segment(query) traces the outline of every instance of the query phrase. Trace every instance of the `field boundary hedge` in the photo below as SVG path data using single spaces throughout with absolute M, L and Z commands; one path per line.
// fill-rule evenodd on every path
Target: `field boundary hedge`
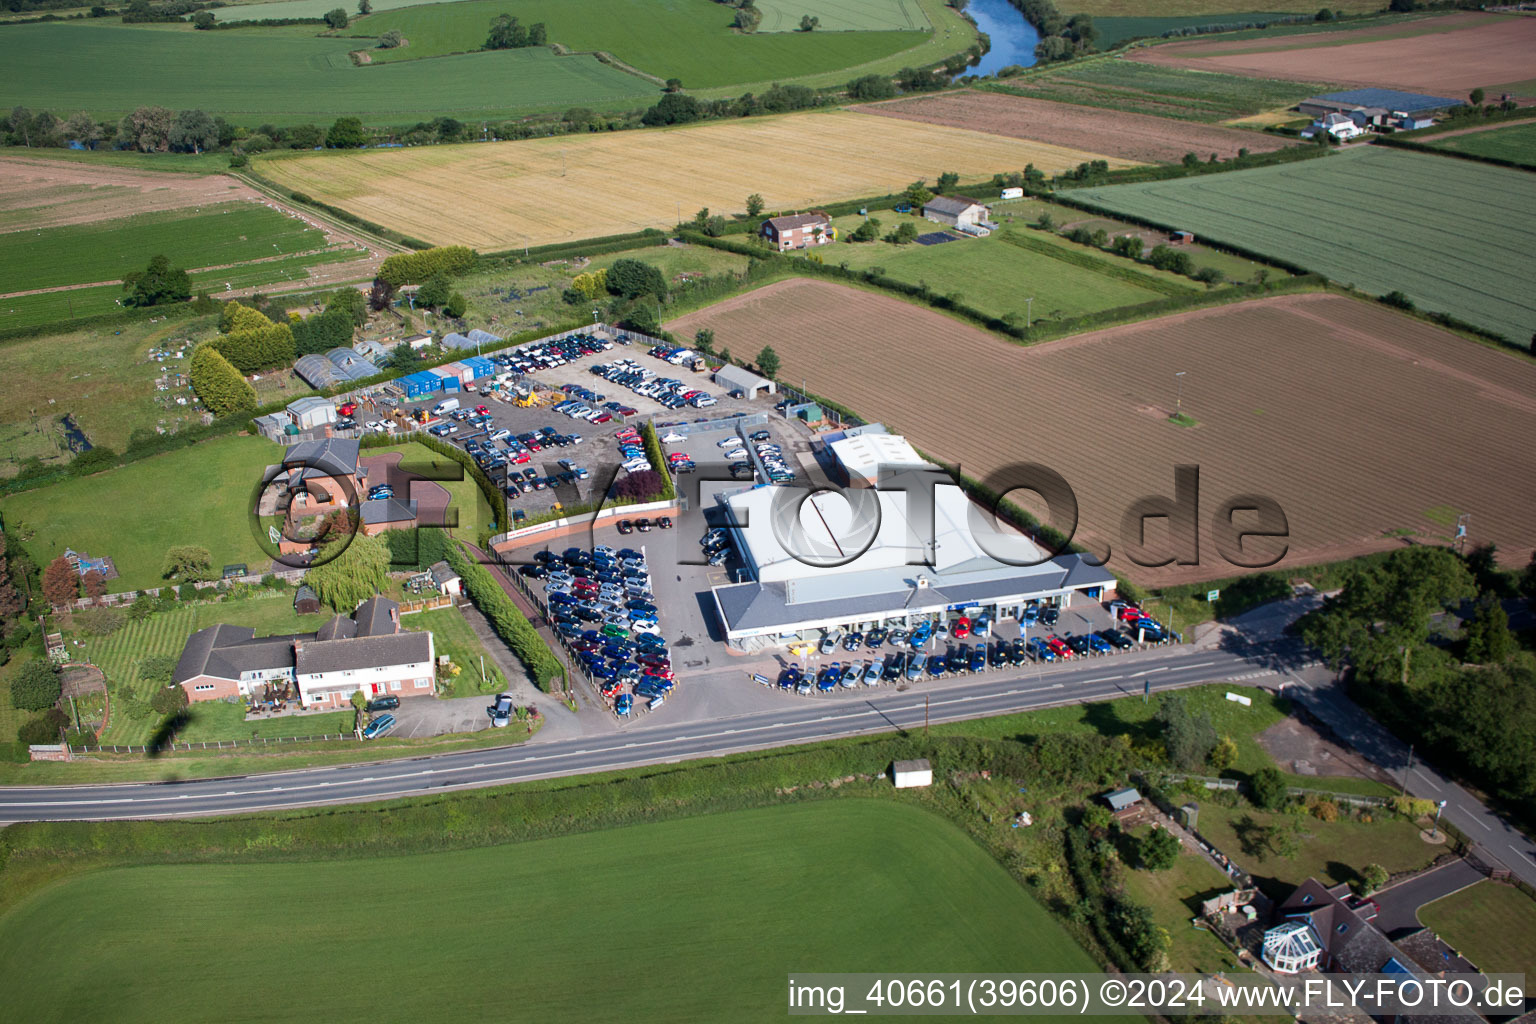
M 1064 178 L 1058 175 L 1053 178 L 1053 192 L 1078 188 L 1162 181 L 1224 173 L 1303 161 L 1329 155 L 1331 150 L 1315 145 L 1294 145 L 1255 154 L 1251 152 L 1247 157 L 1235 157 L 1214 163 L 1203 161 L 1189 165 L 1181 163 L 1152 164 L 1109 171 L 1090 180 L 1077 180 Z
M 1375 140 L 1374 144 L 1388 147 L 1487 164 L 1512 169 L 1528 171 L 1536 170 L 1536 163 L 1519 161 L 1510 159 L 1444 148 L 1429 142 L 1421 142 L 1411 139 L 1394 136 L 1383 136 Z

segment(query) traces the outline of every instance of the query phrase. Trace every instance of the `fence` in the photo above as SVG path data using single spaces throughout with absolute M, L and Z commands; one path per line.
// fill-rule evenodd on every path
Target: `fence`
M 1287 795 L 1292 796 L 1320 796 L 1331 800 L 1365 806 L 1387 806 L 1390 798 L 1375 796 L 1357 795 L 1322 789 L 1287 786 Z M 1235 779 L 1183 774 L 1168 774 L 1161 777 L 1163 782 L 1174 783 L 1189 781 L 1197 782 L 1212 790 L 1243 791 L 1248 787 Z
M 67 748 L 74 753 L 119 754 L 160 754 L 198 750 L 232 750 L 242 748 L 265 748 L 287 744 L 319 742 L 356 741 L 354 732 L 313 736 L 287 737 L 254 737 L 248 740 L 182 741 L 171 741 L 161 745 L 104 745 Z
M 573 526 L 593 524 L 606 519 L 645 513 L 674 511 L 678 506 L 676 499 L 649 503 L 607 506 L 593 513 L 550 520 L 491 537 L 489 543 L 493 550 L 496 546 L 509 544 L 519 546 L 545 533 L 557 532 Z
M 198 590 L 223 588 L 237 583 L 255 586 L 261 585 L 268 575 L 274 576 L 288 583 L 296 583 L 302 579 L 307 570 L 302 567 L 266 573 L 240 575 L 209 581 L 204 581 L 180 585 L 172 584 L 135 591 L 105 594 L 98 600 L 80 598 L 58 607 L 68 610 L 82 610 L 96 605 L 117 606 L 131 603 L 142 594 L 157 596 L 168 590 L 174 593 L 180 586 L 189 585 Z

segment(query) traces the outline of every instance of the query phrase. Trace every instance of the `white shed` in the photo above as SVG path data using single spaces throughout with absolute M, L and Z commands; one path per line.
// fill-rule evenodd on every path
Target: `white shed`
M 895 788 L 917 788 L 930 786 L 933 782 L 931 764 L 927 759 L 895 761 L 892 767 L 892 775 Z

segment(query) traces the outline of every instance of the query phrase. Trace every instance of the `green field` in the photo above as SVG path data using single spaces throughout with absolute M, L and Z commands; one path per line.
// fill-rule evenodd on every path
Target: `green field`
M 1525 123 L 1516 125 L 1450 137 L 1440 141 L 1429 139 L 1424 140 L 1439 149 L 1455 152 L 1510 161 L 1529 167 L 1536 168 L 1536 123 Z
M 757 32 L 785 32 L 798 31 L 801 18 L 806 15 L 817 17 L 820 23 L 815 31 L 883 31 L 898 30 L 929 31 L 930 23 L 915 0 L 807 0 L 765 0 L 757 5 L 763 16 Z
M 241 124 L 329 122 L 343 112 L 373 123 L 402 123 L 445 115 L 474 119 L 575 106 L 634 107 L 648 104 L 660 90 L 653 84 L 584 56 L 555 57 L 547 48 L 469 54 L 432 62 L 410 61 L 379 67 L 353 67 L 348 54 L 358 41 L 340 38 L 314 38 L 263 30 L 184 32 L 90 22 L 11 26 L 0 35 L 0 61 L 10 68 L 11 101 L 54 111 L 84 110 L 98 116 L 120 115 L 140 105 L 154 103 L 175 109 L 200 108 Z
M 1261 111 L 1290 106 L 1307 97 L 1333 88 L 1325 84 L 1274 80 L 1158 66 L 1121 58 L 1106 58 L 1042 72 L 984 88 L 1038 98 L 1181 119 L 1212 123 L 1247 116 Z
M 374 62 L 407 63 L 420 58 L 476 50 L 484 43 L 490 23 L 501 13 L 511 13 L 524 24 L 546 23 L 549 40 L 576 51 L 604 51 L 645 72 L 664 78 L 679 77 L 688 88 L 707 88 L 769 80 L 783 80 L 855 66 L 910 49 L 924 42 L 927 21 L 909 0 L 924 32 L 738 33 L 730 29 L 731 9 L 708 0 L 592 0 L 577 7 L 557 0 L 462 0 L 449 4 L 436 4 L 377 13 L 354 24 L 346 32 L 375 38 L 390 30 L 398 30 L 411 42 L 404 48 L 371 51 Z
M 272 560 L 257 542 L 247 515 L 264 467 L 281 456 L 280 448 L 263 438 L 227 436 L 99 474 L 12 495 L 0 501 L 7 528 L 18 531 L 39 566 L 62 554 L 65 546 L 97 556 L 110 555 L 122 576 L 108 585 L 115 592 L 159 586 L 164 553 L 172 545 L 193 544 L 209 549 L 214 566 L 242 562 L 258 570 Z
M 1099 34 L 1096 46 L 1101 50 L 1109 50 L 1123 42 L 1133 39 L 1155 39 L 1167 32 L 1182 29 L 1260 21 L 1270 17 L 1290 17 L 1295 16 L 1273 12 L 1255 12 L 1233 13 L 1224 11 L 1210 14 L 1195 14 L 1163 17 L 1152 15 L 1137 17 L 1095 17 L 1093 23 Z
M 1139 902 L 1152 908 L 1159 925 L 1168 931 L 1172 942 L 1170 958 L 1174 970 L 1213 973 L 1235 966 L 1236 960 L 1230 950 L 1210 930 L 1194 928 L 1191 920 L 1199 916 L 1201 901 L 1232 888 L 1230 879 L 1203 857 L 1186 849 L 1181 851 L 1173 867 L 1165 871 L 1151 872 L 1143 870 L 1128 871 L 1125 875 L 1127 890 Z M 1144 835 L 1149 827 L 1143 826 L 1136 834 Z
M 121 280 L 130 271 L 143 269 L 151 255 L 165 254 L 174 266 L 188 269 L 226 265 L 277 256 L 297 254 L 326 247 L 324 232 L 258 203 L 225 203 L 197 210 L 153 212 L 112 220 L 0 234 L 0 294 L 62 285 Z
M 887 277 L 912 284 L 925 283 L 936 295 L 958 294 L 965 303 L 999 318 L 1015 313 L 1022 321 L 1031 312 L 1035 322 L 1067 319 L 1093 312 L 1159 300 L 1168 296 L 1192 294 L 1205 288 L 1187 279 L 1136 265 L 1125 259 L 1101 254 L 1031 229 L 1007 226 L 986 239 L 966 238 L 936 245 L 835 242 L 817 252 L 830 264 L 846 263 L 854 271 L 882 267 Z M 903 216 L 882 211 L 878 218 L 885 233 L 903 221 Z M 833 221 L 844 237 L 863 219 L 855 216 Z M 920 222 L 921 230 L 939 229 L 938 225 Z
M 1423 906 L 1419 911 L 1419 920 L 1485 972 L 1530 973 L 1536 948 L 1536 902 L 1520 891 L 1488 881 L 1481 881 L 1472 886 Z
M 1171 181 L 1074 190 L 1071 195 L 1114 213 L 1144 218 L 1167 227 L 1186 229 L 1213 243 L 1234 245 L 1291 262 L 1378 295 L 1399 289 L 1424 310 L 1447 312 L 1525 347 L 1536 328 L 1536 294 L 1529 288 L 1528 269 L 1536 258 L 1536 194 L 1525 172 L 1385 148 L 1359 147 L 1320 160 Z
M 252 1019 L 480 1021 L 507 1016 L 553 1024 L 563 1021 L 782 1020 L 787 976 L 793 971 L 1094 971 L 1095 963 L 999 865 L 949 822 L 916 808 L 887 802 L 846 800 L 718 814 L 502 846 L 423 855 L 288 863 L 204 864 L 118 868 L 70 878 L 42 889 L 0 919 L 0 981 L 10 1013 L 30 1023 L 86 1019 L 133 1021 Z M 382 929 L 397 943 L 386 974 L 365 968 L 337 971 L 338 946 Z M 174 893 L 174 927 L 167 920 L 166 893 Z M 258 969 L 277 952 L 281 970 Z

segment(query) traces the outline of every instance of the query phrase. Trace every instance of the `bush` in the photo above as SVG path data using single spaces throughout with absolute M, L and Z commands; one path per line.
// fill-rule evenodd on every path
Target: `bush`
M 164 716 L 172 715 L 186 708 L 189 703 L 189 699 L 183 687 L 175 684 L 157 687 L 150 699 L 150 705 L 155 713 Z
M 1384 887 L 1390 879 L 1388 871 L 1380 864 L 1372 863 L 1367 865 L 1361 870 L 1358 888 L 1360 894 L 1368 896 Z
M 61 730 L 68 725 L 68 717 L 58 708 L 50 708 L 42 714 L 25 722 L 18 730 L 18 740 L 24 744 L 54 744 L 59 742 Z
M 1287 786 L 1281 773 L 1275 767 L 1264 767 L 1255 772 L 1250 780 L 1248 796 L 1252 803 L 1261 810 L 1278 810 L 1285 802 L 1287 795 Z
M 49 661 L 35 658 L 23 665 L 11 682 L 11 703 L 14 708 L 31 711 L 38 711 L 51 707 L 59 701 L 62 691 L 61 684 L 57 670 Z
M 896 88 L 893 82 L 885 76 L 870 74 L 855 79 L 849 82 L 846 88 L 850 99 L 863 100 L 880 100 L 894 98 L 896 94 Z
M 1137 842 L 1136 855 L 1141 868 L 1152 871 L 1161 871 L 1171 869 L 1176 862 L 1182 845 L 1177 836 L 1167 829 L 1154 827 Z

